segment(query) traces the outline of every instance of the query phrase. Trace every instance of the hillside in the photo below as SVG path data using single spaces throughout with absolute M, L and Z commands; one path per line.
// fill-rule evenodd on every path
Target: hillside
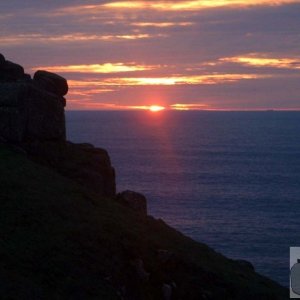
M 287 299 L 287 291 L 272 281 L 255 273 L 247 264 L 232 261 L 217 253 L 205 245 L 196 242 L 170 227 L 162 221 L 136 213 L 113 200 L 90 192 L 84 187 L 44 166 L 39 165 L 29 160 L 25 154 L 15 152 L 2 144 L 0 151 L 0 193 L 1 271 L 0 299 L 120 299 L 118 295 L 123 292 L 127 295 L 124 299 L 163 299 L 163 284 L 176 286 L 173 290 L 173 299 Z

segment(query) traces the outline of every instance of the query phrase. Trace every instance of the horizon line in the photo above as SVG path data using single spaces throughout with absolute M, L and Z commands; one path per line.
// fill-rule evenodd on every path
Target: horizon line
M 169 109 L 167 108 L 159 112 L 163 113 L 165 111 L 187 112 L 195 111 L 202 112 L 300 112 L 300 108 L 292 109 L 281 109 L 283 108 L 277 109 L 268 108 L 264 109 Z M 65 111 L 149 111 L 151 110 L 147 109 L 131 109 L 127 108 L 121 109 L 122 108 L 113 109 L 109 108 L 103 109 L 70 109 L 66 108 Z

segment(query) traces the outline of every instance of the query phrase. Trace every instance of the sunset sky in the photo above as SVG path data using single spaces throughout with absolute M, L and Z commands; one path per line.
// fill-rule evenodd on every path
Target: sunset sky
M 173 1 L 71 0 L 12 0 L 0 2 L 0 51 L 8 59 L 23 65 L 27 73 L 34 74 L 35 70 L 44 69 L 57 73 L 68 79 L 70 90 L 67 96 L 67 109 L 115 109 L 144 108 L 151 105 L 160 105 L 170 109 L 213 109 L 236 110 L 279 109 L 300 109 L 300 0 L 207 0 Z

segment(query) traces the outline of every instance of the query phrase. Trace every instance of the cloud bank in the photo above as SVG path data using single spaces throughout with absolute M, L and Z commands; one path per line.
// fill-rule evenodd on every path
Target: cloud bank
M 148 107 L 154 104 L 163 105 L 171 109 L 300 109 L 300 57 L 299 53 L 300 43 L 300 0 L 259 0 L 169 1 L 96 1 L 71 0 L 61 1 L 11 0 L 0 4 L 0 38 L 1 52 L 9 59 L 22 63 L 29 74 L 38 69 L 45 69 L 62 74 L 70 81 L 69 109 L 131 109 L 141 107 Z

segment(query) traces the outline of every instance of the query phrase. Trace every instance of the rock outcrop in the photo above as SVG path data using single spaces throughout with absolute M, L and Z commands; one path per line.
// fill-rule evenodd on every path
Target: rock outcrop
M 0 67 L 4 65 L 5 64 L 5 60 L 4 56 L 0 53 Z
M 67 94 L 68 90 L 68 85 L 66 79 L 56 74 L 45 71 L 38 70 L 34 75 L 34 79 L 40 87 L 51 93 L 53 93 L 57 95 L 58 96 L 63 96 Z
M 37 162 L 51 167 L 63 175 L 76 181 L 101 195 L 115 197 L 115 172 L 111 164 L 109 156 L 105 150 L 97 148 L 88 144 L 75 144 L 66 141 L 66 131 L 64 107 L 66 106 L 66 101 L 64 97 L 68 91 L 68 84 L 66 79 L 56 74 L 40 70 L 35 73 L 32 80 L 30 75 L 24 73 L 23 67 L 19 65 L 6 60 L 2 54 L 0 54 L 0 142 L 5 141 L 27 154 L 33 160 Z
M 101 195 L 110 197 L 114 197 L 116 192 L 115 173 L 114 169 L 111 164 L 110 158 L 106 150 L 92 146 L 94 145 L 86 144 L 77 144 L 69 142 L 45 141 L 33 141 L 35 142 L 24 143 L 22 146 L 32 160 L 41 164 L 48 166 L 64 176 L 77 182 L 89 189 Z
M 143 215 L 147 215 L 147 200 L 144 195 L 141 194 L 133 191 L 132 191 L 127 190 L 122 192 L 117 195 L 116 200 L 123 205 L 128 207 L 137 212 Z
M 28 74 L 25 74 L 24 72 L 24 68 L 21 66 L 17 64 L 10 61 L 5 60 L 4 56 L 1 53 L 0 62 L 0 80 L 9 82 L 10 81 L 22 80 L 29 79 Z
M 66 137 L 64 107 L 66 102 L 62 95 L 68 91 L 66 80 L 57 75 L 42 71 L 37 71 L 37 80 L 30 78 L 30 75 L 25 74 L 23 67 L 14 63 L 5 60 L 3 54 L 0 57 L 0 135 L 9 141 L 15 143 L 21 143 L 25 141 L 47 141 L 51 140 L 64 141 Z M 52 86 L 53 90 L 49 87 Z

